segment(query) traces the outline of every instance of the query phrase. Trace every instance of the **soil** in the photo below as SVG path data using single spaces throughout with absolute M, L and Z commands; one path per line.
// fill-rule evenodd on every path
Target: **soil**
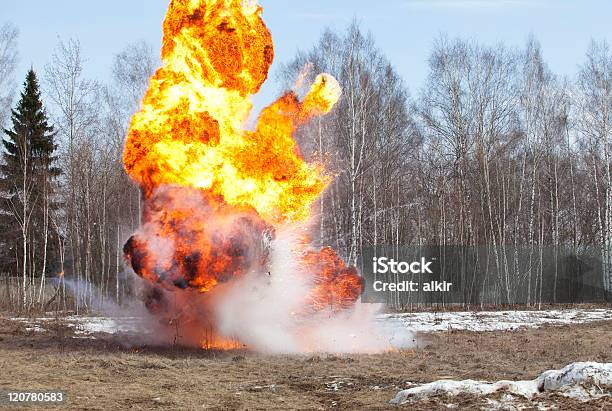
M 24 324 L 0 318 L 0 388 L 14 390 L 64 390 L 69 398 L 61 408 L 82 410 L 113 409 L 349 409 L 391 409 L 389 402 L 398 391 L 417 383 L 424 383 L 443 378 L 497 381 L 503 379 L 533 379 L 546 369 L 559 369 L 572 362 L 581 361 L 612 362 L 612 321 L 501 332 L 480 332 L 460 331 L 418 335 L 418 348 L 375 355 L 311 355 L 271 356 L 242 351 L 225 352 L 149 346 L 126 347 L 120 335 L 101 334 L 95 339 L 79 337 L 59 320 L 45 332 L 26 331 Z M 441 398 L 404 405 L 406 409 L 421 410 L 445 409 L 450 402 L 460 409 L 478 409 L 486 404 L 483 399 L 460 396 L 452 398 Z M 612 396 L 584 403 L 559 396 L 547 394 L 539 397 L 538 401 L 564 409 L 612 409 Z

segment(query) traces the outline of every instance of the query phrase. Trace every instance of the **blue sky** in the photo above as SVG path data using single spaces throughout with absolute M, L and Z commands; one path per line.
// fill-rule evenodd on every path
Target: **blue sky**
M 531 32 L 541 42 L 545 58 L 554 71 L 563 75 L 573 76 L 582 61 L 590 39 L 612 41 L 612 0 L 322 0 L 259 0 L 264 8 L 264 18 L 273 35 L 276 48 L 276 64 L 291 59 L 297 49 L 311 47 L 326 26 L 342 29 L 355 17 L 363 28 L 373 33 L 379 47 L 392 62 L 404 79 L 413 95 L 417 93 L 427 74 L 427 60 L 433 41 L 441 33 L 473 39 L 489 44 L 502 41 L 511 46 L 522 46 Z M 161 42 L 161 26 L 168 0 L 105 0 L 101 1 L 77 0 L 0 0 L 0 23 L 10 21 L 20 29 L 19 49 L 20 63 L 17 77 L 20 82 L 30 64 L 40 71 L 49 60 L 58 38 L 77 37 L 81 42 L 86 61 L 86 72 L 89 77 L 104 81 L 109 80 L 113 55 L 130 42 L 144 39 L 158 49 Z M 271 99 L 277 90 L 274 83 L 265 86 L 262 95 L 257 100 L 258 106 Z

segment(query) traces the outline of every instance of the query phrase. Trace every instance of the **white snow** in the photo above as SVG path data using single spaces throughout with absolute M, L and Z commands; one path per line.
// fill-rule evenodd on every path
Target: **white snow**
M 41 332 L 45 332 L 49 324 L 54 321 L 58 320 L 74 329 L 75 334 L 88 335 L 99 333 L 103 333 L 114 334 L 120 332 L 138 331 L 142 322 L 138 317 L 125 317 L 113 318 L 97 316 L 81 316 L 73 315 L 71 316 L 57 318 L 51 317 L 44 317 L 32 318 L 16 317 L 11 320 L 21 322 L 26 324 L 26 331 Z
M 520 381 L 500 381 L 492 383 L 470 380 L 457 381 L 453 380 L 440 380 L 401 391 L 391 400 L 392 404 L 400 405 L 415 400 L 420 400 L 441 395 L 455 396 L 462 393 L 481 397 L 485 397 L 500 391 L 507 394 L 502 398 L 502 402 L 509 402 L 514 401 L 516 396 L 526 399 L 531 399 L 536 397 L 541 393 L 553 391 L 562 395 L 584 401 L 605 396 L 611 396 L 610 388 L 612 384 L 612 363 L 584 362 L 577 362 L 569 365 L 560 370 L 547 370 L 534 380 Z M 497 401 L 490 400 L 491 405 Z
M 522 328 L 535 328 L 545 325 L 554 325 L 575 324 L 605 320 L 612 320 L 612 309 L 571 309 L 569 310 L 513 311 L 461 312 L 427 312 L 388 314 L 380 314 L 377 319 L 384 327 L 389 329 L 416 332 L 439 332 L 451 330 L 490 331 L 507 330 L 516 330 Z M 89 335 L 99 333 L 114 334 L 120 332 L 146 332 L 150 330 L 146 326 L 147 322 L 138 317 L 121 316 L 117 317 L 97 316 L 83 316 L 74 315 L 60 318 L 74 328 L 77 334 Z M 45 332 L 45 324 L 57 319 L 51 316 L 39 318 L 11 318 L 27 324 L 27 329 L 37 332 Z
M 46 330 L 37 324 L 31 324 L 25 328 L 26 331 L 35 332 L 43 332 Z
M 397 326 L 416 332 L 438 332 L 452 330 L 490 331 L 515 330 L 522 328 L 537 328 L 544 325 L 564 325 L 606 320 L 612 320 L 612 309 L 570 309 L 568 310 L 516 311 L 451 312 L 425 312 L 390 314 L 382 314 L 377 318 L 386 324 Z
M 76 333 L 86 334 L 103 333 L 113 334 L 119 332 L 123 332 L 136 331 L 140 322 L 138 318 L 134 317 L 109 318 L 107 317 L 86 317 L 72 316 L 67 318 L 66 320 L 76 325 Z

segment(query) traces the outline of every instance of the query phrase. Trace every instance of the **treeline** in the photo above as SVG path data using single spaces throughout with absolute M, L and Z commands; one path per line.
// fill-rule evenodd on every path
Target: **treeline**
M 140 192 L 123 171 L 122 158 L 124 140 L 131 115 L 136 109 L 148 83 L 148 79 L 159 64 L 151 47 L 143 42 L 130 45 L 115 56 L 112 71 L 112 84 L 104 84 L 88 79 L 83 67 L 84 60 L 79 42 L 72 39 L 58 44 L 48 65 L 29 74 L 12 115 L 5 121 L 3 167 L 2 203 L 0 207 L 0 270 L 5 281 L 3 306 L 23 309 L 50 308 L 85 310 L 107 298 L 121 302 L 131 293 L 130 276 L 126 275 L 122 252 L 123 243 L 139 226 Z M 26 106 L 31 94 L 27 88 L 40 86 L 41 92 L 35 91 L 43 105 L 40 114 L 54 129 L 47 132 L 47 140 L 55 147 L 46 154 L 54 175 L 27 168 L 27 159 L 36 157 L 31 134 L 36 127 Z M 0 50 L 15 48 L 17 31 L 4 29 L 0 34 Z M 11 160 L 6 144 L 16 146 L 24 159 L 7 167 Z M 13 73 L 16 59 L 0 59 L 0 72 Z M 27 184 L 19 187 L 10 183 L 19 172 L 26 176 Z M 31 125 L 30 129 L 16 127 L 16 123 L 23 119 Z M 35 187 L 47 186 L 45 193 L 37 193 Z
M 298 131 L 300 147 L 308 159 L 325 163 L 335 179 L 317 206 L 314 237 L 319 244 L 333 246 L 350 262 L 356 264 L 365 249 L 399 245 L 486 246 L 496 273 L 486 280 L 495 287 L 494 303 L 515 303 L 518 290 L 530 289 L 527 304 L 539 303 L 544 287 L 555 289 L 562 276 L 535 264 L 526 269 L 515 253 L 507 253 L 508 246 L 527 248 L 535 262 L 551 246 L 572 250 L 575 254 L 597 253 L 601 265 L 599 287 L 611 291 L 611 180 L 609 151 L 612 134 L 612 53 L 605 42 L 592 42 L 575 78 L 561 78 L 548 69 L 537 41 L 531 37 L 521 50 L 441 37 L 431 50 L 427 82 L 411 96 L 397 71 L 376 46 L 373 38 L 354 24 L 343 32 L 326 31 L 314 48 L 300 53 L 277 73 L 279 88 L 293 87 L 298 78 L 311 78 L 321 71 L 335 75 L 344 90 L 341 100 L 333 112 Z M 9 205 L 19 203 L 19 190 L 3 189 L 2 220 L 14 225 L 0 235 L 0 269 L 5 277 L 21 279 L 11 304 L 23 307 L 53 305 L 65 308 L 89 308 L 102 296 L 120 301 L 132 291 L 122 256 L 123 243 L 139 225 L 140 192 L 123 171 L 121 155 L 129 121 L 157 64 L 156 52 L 144 43 L 133 44 L 115 56 L 111 85 L 89 80 L 84 70 L 79 41 L 60 42 L 49 64 L 37 72 L 42 90 L 41 96 L 57 147 L 50 155 L 59 175 L 48 175 L 49 187 L 45 195 L 47 212 L 31 213 L 30 232 L 18 234 L 24 208 Z M 3 80 L 14 71 L 15 30 L 6 25 L 0 37 L 0 66 Z M 67 301 L 61 287 L 50 297 L 41 292 L 48 277 L 57 278 L 62 272 L 66 281 L 53 284 L 78 284 L 75 301 Z M 0 83 L 0 101 L 19 101 L 2 97 L 7 85 Z M 7 132 L 15 132 L 10 118 L 5 120 Z
M 366 248 L 390 246 L 464 246 L 487 250 L 485 265 L 461 267 L 457 275 L 463 284 L 480 283 L 487 289 L 487 303 L 501 304 L 553 302 L 562 300 L 557 288 L 567 289 L 568 281 L 585 285 L 589 297 L 609 298 L 612 289 L 611 266 L 611 202 L 610 146 L 612 135 L 612 53 L 606 41 L 591 43 L 576 78 L 563 78 L 553 73 L 546 64 L 539 43 L 531 36 L 522 49 L 511 49 L 501 44 L 490 46 L 471 41 L 441 37 L 435 43 L 429 59 L 429 76 L 415 97 L 411 97 L 396 70 L 374 45 L 374 39 L 354 24 L 345 33 L 325 32 L 313 49 L 301 53 L 282 70 L 281 77 L 289 86 L 301 75 L 326 71 L 337 77 L 343 89 L 342 101 L 333 113 L 301 132 L 302 147 L 309 158 L 324 161 L 337 177 L 320 202 L 319 243 L 333 245 L 355 265 Z M 579 268 L 568 278 L 568 266 Z M 576 265 L 566 264 L 568 258 L 578 259 Z M 394 303 L 403 304 L 397 295 Z

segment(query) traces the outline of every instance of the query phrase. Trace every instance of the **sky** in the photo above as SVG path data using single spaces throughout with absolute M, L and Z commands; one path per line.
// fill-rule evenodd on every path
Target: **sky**
M 459 36 L 491 45 L 502 41 L 511 47 L 522 47 L 531 33 L 540 41 L 545 59 L 553 71 L 561 75 L 574 76 L 585 56 L 590 39 L 612 41 L 612 0 L 309 0 L 259 0 L 264 9 L 263 18 L 273 34 L 276 57 L 271 76 L 281 63 L 289 61 L 298 49 L 310 49 L 326 27 L 342 30 L 355 18 L 363 29 L 373 34 L 379 48 L 393 64 L 413 94 L 418 94 L 427 75 L 427 62 L 434 40 L 443 34 L 453 37 Z M 20 63 L 16 76 L 20 83 L 30 65 L 40 72 L 49 61 L 58 39 L 78 38 L 82 46 L 87 77 L 103 81 L 110 81 L 113 56 L 130 43 L 144 39 L 158 51 L 161 43 L 161 27 L 168 0 L 0 0 L 0 24 L 9 21 L 20 29 L 19 45 Z M 271 101 L 278 90 L 278 85 L 269 80 L 256 100 L 256 107 Z

